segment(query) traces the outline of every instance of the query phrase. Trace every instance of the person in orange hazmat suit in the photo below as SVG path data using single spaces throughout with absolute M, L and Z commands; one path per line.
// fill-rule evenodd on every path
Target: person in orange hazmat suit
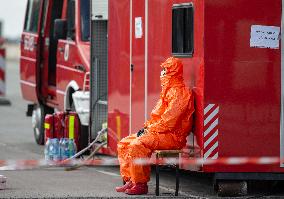
M 118 144 L 118 157 L 120 164 L 121 175 L 125 183 L 125 185 L 116 188 L 116 192 L 123 192 L 130 195 L 140 195 L 149 193 L 147 183 L 150 179 L 150 166 L 139 165 L 134 163 L 134 159 L 145 158 L 150 158 L 153 151 L 156 150 L 167 150 L 182 149 L 186 144 L 186 138 L 190 133 L 192 126 L 192 117 L 194 110 L 194 104 L 192 91 L 186 87 L 183 78 L 183 64 L 179 59 L 171 57 L 161 64 L 162 70 L 160 79 L 162 88 L 159 101 L 151 113 L 151 118 L 144 124 L 144 128 L 137 133 L 129 136 L 121 140 Z

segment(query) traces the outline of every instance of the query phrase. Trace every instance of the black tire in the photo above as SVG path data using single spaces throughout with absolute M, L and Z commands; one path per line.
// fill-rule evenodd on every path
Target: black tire
M 223 181 L 218 181 L 216 185 L 217 192 L 219 197 L 233 197 L 242 196 L 246 196 L 248 192 L 248 186 L 246 181 L 233 181 L 221 180 Z
M 35 140 L 38 145 L 44 145 L 44 122 L 46 114 L 51 114 L 53 113 L 53 109 L 44 105 L 43 105 L 38 104 L 34 105 L 34 108 L 32 116 L 32 123 L 33 127 L 34 135 Z

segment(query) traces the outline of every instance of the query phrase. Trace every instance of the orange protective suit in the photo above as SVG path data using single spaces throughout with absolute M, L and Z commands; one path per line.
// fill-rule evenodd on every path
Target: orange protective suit
M 129 136 L 121 140 L 118 145 L 118 157 L 120 164 L 121 175 L 124 181 L 128 181 L 130 180 L 134 183 L 147 183 L 150 179 L 150 166 L 143 166 L 133 163 L 134 159 L 151 157 L 152 152 L 155 150 L 161 150 L 182 149 L 186 144 L 186 138 L 190 133 L 192 126 L 192 117 L 194 110 L 194 105 L 192 91 L 185 86 L 183 79 L 183 66 L 181 61 L 176 58 L 169 58 L 160 66 L 165 70 L 165 74 L 161 76 L 161 83 L 162 89 L 159 101 L 151 113 L 151 118 L 145 123 L 144 128 L 146 129 L 145 134 L 139 137 L 135 134 Z

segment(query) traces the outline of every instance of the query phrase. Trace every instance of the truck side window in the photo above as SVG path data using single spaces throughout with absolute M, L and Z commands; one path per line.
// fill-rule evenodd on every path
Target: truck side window
M 40 10 L 41 0 L 28 0 L 26 15 L 25 22 L 24 31 L 29 32 L 34 32 L 34 33 L 38 31 L 39 19 L 39 14 Z
M 193 8 L 193 4 L 189 3 L 191 4 L 186 4 L 174 5 L 172 11 L 172 54 L 175 56 L 189 56 L 189 57 L 193 55 L 194 47 L 193 49 L 194 44 L 193 37 L 193 21 L 193 15 L 194 13 Z
M 82 41 L 89 41 L 90 39 L 90 0 L 80 0 L 80 4 L 81 22 L 81 37 Z
M 75 0 L 70 0 L 68 1 L 67 16 L 67 39 L 75 40 Z

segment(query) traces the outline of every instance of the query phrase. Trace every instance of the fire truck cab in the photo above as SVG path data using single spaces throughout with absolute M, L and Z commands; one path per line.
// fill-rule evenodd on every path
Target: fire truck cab
M 32 102 L 28 107 L 27 115 L 32 116 L 35 139 L 38 144 L 44 144 L 44 127 L 43 129 L 44 118 L 47 113 L 51 113 L 57 110 L 75 109 L 73 101 L 72 94 L 83 89 L 84 79 L 86 80 L 90 66 L 90 16 L 90 0 L 28 0 L 25 19 L 24 28 L 21 39 L 20 77 L 21 88 L 23 97 L 26 100 Z

